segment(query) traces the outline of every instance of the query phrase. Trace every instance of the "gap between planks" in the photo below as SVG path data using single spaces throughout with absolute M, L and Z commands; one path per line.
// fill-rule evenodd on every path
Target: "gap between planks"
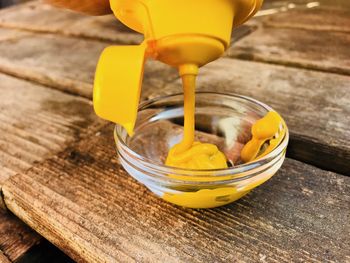
M 288 67 L 290 68 L 301 69 L 318 72 L 326 73 L 344 76 L 350 76 L 350 71 L 346 69 L 338 69 L 340 68 L 332 69 L 325 69 L 321 66 L 316 66 L 318 65 L 304 63 L 288 61 L 284 61 L 272 59 L 264 58 L 259 56 L 255 56 L 250 54 L 243 54 L 241 55 L 229 57 L 224 57 L 230 59 L 235 59 L 245 61 L 247 61 L 263 63 L 271 65 L 276 65 Z
M 83 34 L 75 33 L 63 32 L 59 30 L 54 31 L 50 30 L 40 29 L 27 28 L 19 26 L 11 25 L 1 25 L 0 23 L 0 28 L 4 29 L 8 29 L 17 30 L 21 32 L 25 32 L 30 33 L 41 35 L 41 34 L 45 35 L 46 34 L 53 34 L 55 35 L 67 37 L 85 40 L 90 40 L 97 41 L 108 44 L 112 45 L 116 43 L 112 40 L 107 38 L 88 36 Z M 138 43 L 129 43 L 132 44 L 141 44 L 137 42 Z M 12 38 L 16 40 L 17 37 Z

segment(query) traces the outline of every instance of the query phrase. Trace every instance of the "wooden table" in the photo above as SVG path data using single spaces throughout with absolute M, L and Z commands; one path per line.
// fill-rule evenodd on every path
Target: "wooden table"
M 111 44 L 138 44 L 142 37 L 124 27 L 111 16 L 89 17 L 53 8 L 35 1 L 0 11 L 0 166 L 0 186 L 2 191 L 0 219 L 0 261 L 20 261 L 33 247 L 47 239 L 75 260 L 95 262 L 242 262 L 291 262 L 350 262 L 350 37 L 350 11 L 323 1 L 320 7 L 300 9 L 304 2 L 299 0 L 295 9 L 269 16 L 256 18 L 234 32 L 234 45 L 228 49 L 224 57 L 202 68 L 198 82 L 198 89 L 233 92 L 251 96 L 272 106 L 285 117 L 291 132 L 288 156 L 281 170 L 269 181 L 235 203 L 219 208 L 207 210 L 194 210 L 178 207 L 160 200 L 130 177 L 121 167 L 116 156 L 112 133 L 113 125 L 99 119 L 94 115 L 91 104 L 92 84 L 95 64 L 102 49 Z M 181 88 L 179 79 L 175 70 L 156 62 L 148 62 L 146 68 L 142 99 L 173 93 Z

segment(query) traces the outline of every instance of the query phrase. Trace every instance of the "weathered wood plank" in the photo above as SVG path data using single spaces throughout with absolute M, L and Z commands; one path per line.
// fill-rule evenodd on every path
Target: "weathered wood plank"
M 83 137 L 86 131 L 89 126 L 98 127 L 104 123 L 95 116 L 90 101 L 37 85 L 0 74 L 0 102 L 1 107 L 0 116 L 0 165 L 1 169 L 0 176 L 0 190 L 2 184 L 11 176 L 19 172 L 22 172 L 31 167 L 33 163 L 41 161 L 62 150 L 74 141 L 78 140 Z
M 199 90 L 207 90 L 223 92 L 233 92 L 255 98 L 270 105 L 283 115 L 286 120 L 291 132 L 291 139 L 288 153 L 290 157 L 313 164 L 319 167 L 345 174 L 350 175 L 350 130 L 350 96 L 349 89 L 350 77 L 327 73 L 318 72 L 273 65 L 222 58 L 202 68 L 197 82 Z M 179 80 L 148 96 L 151 98 L 166 94 L 181 92 L 181 84 Z
M 231 36 L 231 45 L 255 31 L 259 26 L 260 23 L 261 22 L 256 19 L 253 19 L 251 23 L 244 24 L 238 27 L 233 29 Z
M 31 167 L 36 163 L 42 161 L 67 147 L 72 142 L 78 140 L 84 136 L 88 127 L 92 129 L 100 127 L 104 123 L 94 115 L 90 101 L 50 89 L 8 76 L 0 74 L 0 132 L 0 192 L 4 182 L 10 177 Z M 11 260 L 15 260 L 20 257 L 39 241 L 40 237 L 13 216 L 0 211 L 0 250 Z M 0 207 L 5 208 L 1 197 Z
M 289 10 L 288 12 L 283 12 L 276 14 L 268 16 L 263 20 L 264 25 L 266 26 L 282 28 L 296 28 L 310 30 L 314 30 L 340 32 L 350 32 L 350 9 L 346 8 L 339 9 L 329 8 L 323 8 L 322 6 L 318 8 L 300 10 L 300 9 Z
M 63 149 L 69 143 L 80 138 L 84 134 L 84 130 L 89 124 L 98 123 L 90 109 L 92 105 L 87 100 L 81 99 L 52 90 L 7 76 L 0 74 L 0 102 L 1 100 L 0 123 L 0 165 L 1 169 L 0 176 L 0 191 L 4 182 L 11 176 L 19 172 L 24 171 L 32 166 L 36 162 L 41 161 L 46 158 Z M 39 236 L 29 229 L 14 217 L 0 212 L 0 230 L 1 234 L 0 243 L 0 250 L 12 260 L 17 259 L 39 240 Z M 0 206 L 4 207 L 1 197 Z
M 14 261 L 18 259 L 33 246 L 40 241 L 41 237 L 13 215 L 7 212 L 0 209 L 0 262 L 2 262 L 3 258 L 7 258 L 9 260 Z
M 23 98 L 32 99 L 32 98 L 24 93 L 30 93 L 31 84 L 22 81 L 18 81 L 0 74 L 0 93 L 1 107 L 0 115 L 1 121 L 0 128 L 1 132 L 0 139 L 0 165 L 1 169 L 0 174 L 0 191 L 5 180 L 16 173 L 11 167 L 15 163 L 12 157 L 8 157 L 5 153 L 12 150 L 14 145 L 23 146 L 16 149 L 20 151 L 17 154 L 23 153 L 24 146 L 32 147 L 36 145 L 35 143 L 28 141 L 24 138 L 17 137 L 19 132 L 6 130 L 12 125 L 4 120 L 3 116 L 9 118 L 14 117 L 14 112 L 17 112 L 19 116 L 25 108 L 23 105 L 19 106 L 19 103 L 13 103 L 14 100 Z M 19 220 L 18 218 L 3 211 L 5 207 L 0 193 L 1 198 L 0 203 L 0 262 L 8 262 L 17 260 L 32 247 L 40 241 L 41 237 Z M 26 118 L 24 115 L 23 117 L 19 119 L 17 123 L 21 123 L 21 119 Z M 17 90 L 12 89 L 17 88 L 19 84 L 23 85 Z M 28 133 L 23 132 L 24 135 L 32 136 Z M 30 147 L 24 150 L 30 151 Z M 21 93 L 17 95 L 17 91 Z M 12 111 L 12 115 L 8 113 Z M 23 164 L 21 160 L 18 161 Z
M 117 163 L 111 125 L 102 129 L 99 133 L 80 142 L 79 145 L 33 168 L 25 174 L 13 176 L 4 186 L 5 201 L 9 208 L 28 224 L 76 260 L 100 262 L 130 261 L 145 262 L 229 262 L 236 261 L 255 262 L 259 261 L 276 262 L 305 261 L 309 262 L 342 261 L 350 260 L 349 226 L 348 214 L 350 202 L 350 178 L 321 170 L 294 160 L 287 160 L 280 172 L 269 181 L 236 203 L 221 208 L 206 210 L 193 210 L 176 207 L 157 198 L 131 178 Z
M 31 80 L 42 84 L 87 97 L 91 97 L 92 89 L 92 82 L 97 61 L 100 53 L 107 44 L 101 42 L 76 39 L 62 36 L 33 34 L 18 39 L 0 42 L 0 71 L 22 78 Z
M 9 259 L 0 251 L 0 262 L 5 263 L 10 263 Z
M 0 12 L 0 26 L 3 27 L 21 29 L 33 31 L 52 33 L 56 33 L 83 38 L 91 38 L 128 44 L 136 44 L 141 42 L 143 38 L 141 35 L 129 29 L 121 23 L 117 21 L 113 15 L 103 16 L 98 17 L 94 16 L 89 16 L 53 7 L 40 1 L 31 1 L 31 2 L 5 9 Z
M 263 2 L 262 10 L 263 9 L 277 8 L 286 7 L 284 10 L 289 10 L 291 9 L 290 4 L 294 4 L 294 8 L 301 10 L 305 9 L 311 11 L 309 12 L 313 12 L 314 9 L 319 8 L 323 8 L 335 10 L 349 9 L 350 8 L 350 4 L 348 0 L 321 0 L 317 1 L 303 0 L 293 0 L 292 2 L 277 0 L 268 0 Z
M 0 72 L 4 72 L 18 77 L 30 80 L 71 93 L 80 95 L 89 98 L 92 96 L 92 86 L 96 65 L 100 54 L 105 47 L 109 45 L 103 42 L 91 40 L 71 38 L 52 34 L 31 34 L 22 37 L 0 42 Z M 144 79 L 143 91 L 147 94 L 148 90 L 158 88 L 166 82 L 175 78 L 177 74 L 175 70 L 156 61 L 149 61 L 146 65 Z
M 230 57 L 284 65 L 336 73 L 350 75 L 350 51 L 349 47 L 350 39 L 350 34 L 328 31 L 324 31 L 283 28 L 260 27 L 260 28 L 236 43 L 227 51 L 226 55 Z
M 73 262 L 62 252 L 40 236 L 21 221 L 11 213 L 8 211 L 0 211 L 0 263 L 7 263 L 11 262 L 22 263 L 27 263 L 48 262 L 52 263 Z
M 5 263 L 10 263 L 9 259 L 0 251 L 0 262 Z
M 0 28 L 0 41 L 15 39 L 22 36 L 28 35 L 31 33 L 29 32 L 22 31 L 9 29 L 4 28 Z

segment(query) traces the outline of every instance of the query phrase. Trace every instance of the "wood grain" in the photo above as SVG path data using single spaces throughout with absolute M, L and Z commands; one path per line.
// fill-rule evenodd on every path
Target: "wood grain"
M 93 129 L 105 124 L 94 115 L 90 101 L 47 88 L 22 80 L 0 74 L 0 150 L 0 192 L 5 181 L 16 173 L 25 171 L 37 163 L 61 151 L 71 143 L 82 138 L 86 133 L 87 128 Z M 41 239 L 38 235 L 27 227 L 15 217 L 0 210 L 0 250 L 7 257 L 12 261 L 17 260 Z M 5 208 L 1 194 L 0 209 Z
M 31 34 L 30 32 L 15 30 L 3 28 L 0 28 L 0 41 L 15 39 L 19 37 Z
M 118 21 L 113 15 L 103 16 L 99 17 L 89 16 L 53 7 L 40 1 L 32 1 L 27 3 L 9 8 L 0 11 L 0 26 L 2 27 L 18 29 L 44 33 L 49 33 L 62 34 L 82 38 L 90 38 L 127 44 L 136 44 L 141 42 L 143 38 L 141 35 L 131 30 Z
M 68 92 L 90 98 L 92 91 L 92 82 L 96 65 L 99 55 L 108 44 L 96 41 L 70 38 L 64 36 L 31 34 L 27 36 L 7 41 L 0 42 L 0 71 L 25 79 L 30 80 Z
M 260 27 L 259 29 L 237 42 L 227 51 L 226 56 L 236 58 L 247 60 L 251 60 L 263 62 L 316 70 L 336 73 L 350 75 L 350 48 L 349 50 L 350 35 L 346 33 L 324 31 L 284 28 Z
M 1 107 L 0 116 L 0 165 L 1 169 L 0 176 L 0 192 L 4 182 L 11 176 L 19 172 L 22 172 L 31 167 L 37 162 L 41 161 L 64 149 L 69 143 L 82 137 L 84 133 L 84 129 L 89 125 L 99 124 L 99 120 L 93 115 L 90 102 L 86 100 L 67 95 L 57 91 L 47 89 L 41 86 L 0 74 L 0 109 Z M 0 250 L 11 260 L 16 260 L 29 249 L 39 241 L 40 237 L 22 223 L 15 217 L 0 211 Z M 4 208 L 1 197 L 0 207 Z
M 0 74 L 0 99 L 1 103 L 0 120 L 0 165 L 1 169 L 0 176 L 0 190 L 2 184 L 11 176 L 19 172 L 22 172 L 29 168 L 35 163 L 43 160 L 62 150 L 74 141 L 78 140 L 83 137 L 86 131 L 87 127 L 98 127 L 104 123 L 96 117 L 93 111 L 91 102 L 85 99 L 73 96 L 24 81 Z
M 297 28 L 306 30 L 317 31 L 324 31 L 341 32 L 350 33 L 350 9 L 348 8 L 337 9 L 328 7 L 328 8 L 320 6 L 322 7 L 317 8 L 300 10 L 300 9 L 289 10 L 288 12 L 283 12 L 266 17 L 263 21 L 265 26 L 281 28 Z
M 350 77 L 333 74 L 273 65 L 222 58 L 202 68 L 199 75 L 197 83 L 199 90 L 226 92 L 232 92 L 252 97 L 268 104 L 281 113 L 286 120 L 291 133 L 291 137 L 288 154 L 292 158 L 306 162 L 328 170 L 336 171 L 343 174 L 350 175 L 350 130 L 350 96 L 349 89 Z M 149 98 L 181 92 L 181 81 L 177 81 L 169 84 L 161 90 L 150 94 Z
M 84 97 L 91 98 L 92 94 L 92 87 L 96 65 L 101 52 L 109 44 L 94 40 L 78 39 L 52 34 L 36 34 L 27 35 L 6 41 L 0 41 L 0 71 L 17 77 L 29 80 L 70 93 L 79 95 Z M 150 90 L 154 90 L 161 87 L 167 82 L 173 79 L 177 76 L 176 70 L 157 61 L 148 61 L 145 68 L 143 91 L 146 95 Z
M 310 262 L 345 261 L 350 260 L 349 225 L 348 215 L 350 200 L 350 178 L 321 170 L 303 163 L 288 159 L 279 173 L 269 181 L 236 203 L 221 208 L 205 210 L 183 209 L 160 200 L 135 181 L 119 166 L 116 156 L 111 126 L 102 129 L 99 133 L 86 139 L 63 153 L 31 169 L 27 173 L 14 176 L 3 186 L 6 205 L 25 222 L 76 260 L 95 262 L 135 261 L 140 262 L 255 262 L 259 261 L 274 262 L 306 261 Z
M 0 262 L 5 263 L 10 263 L 9 259 L 0 251 Z
M 0 262 L 4 262 L 2 258 L 7 258 L 8 262 L 12 261 L 16 261 L 18 259 L 33 246 L 40 241 L 41 237 L 13 215 L 8 213 L 7 211 L 0 210 Z

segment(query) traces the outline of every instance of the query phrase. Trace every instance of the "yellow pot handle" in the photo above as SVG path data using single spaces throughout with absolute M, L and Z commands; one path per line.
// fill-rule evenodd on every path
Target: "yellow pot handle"
M 140 45 L 128 46 L 112 46 L 105 48 L 101 55 L 96 69 L 93 94 L 93 101 L 94 109 L 97 115 L 102 118 L 122 125 L 127 131 L 129 135 L 132 135 L 137 116 L 138 106 L 140 97 L 146 53 L 146 43 Z

